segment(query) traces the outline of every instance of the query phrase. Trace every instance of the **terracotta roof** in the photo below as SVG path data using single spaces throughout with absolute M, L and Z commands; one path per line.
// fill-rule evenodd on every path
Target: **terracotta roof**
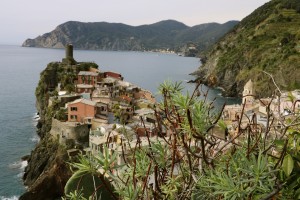
M 128 102 L 131 102 L 132 100 L 133 99 L 125 95 L 121 95 L 119 98 Z
M 121 74 L 113 71 L 107 71 L 103 73 L 105 74 L 109 74 L 109 73 L 117 75 L 120 75 L 121 77 Z

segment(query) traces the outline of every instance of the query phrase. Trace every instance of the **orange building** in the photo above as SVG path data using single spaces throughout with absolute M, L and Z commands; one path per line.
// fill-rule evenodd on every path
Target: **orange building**
M 88 124 L 90 124 L 92 120 L 95 116 L 97 111 L 96 102 L 84 99 L 80 99 L 76 100 L 67 104 L 68 112 L 68 121 L 71 122 L 78 122 Z

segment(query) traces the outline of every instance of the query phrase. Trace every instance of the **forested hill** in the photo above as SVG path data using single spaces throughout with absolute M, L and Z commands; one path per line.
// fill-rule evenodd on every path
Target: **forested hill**
M 33 39 L 27 39 L 22 46 L 31 47 L 63 48 L 68 43 L 72 43 L 75 48 L 80 49 L 107 50 L 132 50 L 137 51 L 161 49 L 179 50 L 180 48 L 193 47 L 201 51 L 216 42 L 221 37 L 235 26 L 239 22 L 235 21 L 230 21 L 224 24 L 212 23 L 203 24 L 190 27 L 180 22 L 173 20 L 167 20 L 148 25 L 130 26 L 125 24 L 100 22 L 88 23 L 70 21 L 60 25 L 55 30 Z
M 253 80 L 256 93 L 259 97 L 270 96 L 275 89 L 273 82 L 270 75 L 272 75 L 279 87 L 284 90 L 292 90 L 300 87 L 300 40 L 300 0 L 272 0 L 257 9 L 251 14 L 245 18 L 231 31 L 220 40 L 203 59 L 205 65 L 199 69 L 197 73 L 200 79 L 204 80 L 208 83 L 211 80 L 225 89 L 225 95 L 230 96 L 240 96 L 244 85 L 249 79 Z

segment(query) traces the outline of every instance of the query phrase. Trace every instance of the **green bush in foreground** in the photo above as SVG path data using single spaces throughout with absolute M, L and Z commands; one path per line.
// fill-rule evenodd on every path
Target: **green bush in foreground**
M 72 164 L 78 171 L 73 175 L 91 173 L 96 177 L 107 177 L 106 184 L 110 183 L 113 188 L 108 187 L 104 188 L 94 180 L 90 180 L 89 186 L 96 191 L 101 186 L 112 199 L 225 199 L 266 199 L 300 199 L 300 151 L 299 113 L 295 112 L 287 118 L 277 119 L 268 112 L 267 129 L 257 129 L 255 123 L 249 119 L 249 124 L 242 129 L 240 120 L 236 135 L 227 141 L 218 138 L 212 131 L 217 128 L 225 131 L 224 123 L 220 119 L 220 114 L 213 111 L 212 104 L 207 102 L 199 83 L 192 95 L 188 94 L 183 95 L 181 84 L 166 81 L 158 88 L 163 97 L 162 101 L 154 107 L 155 115 L 157 120 L 155 127 L 158 131 L 159 138 L 155 141 L 148 137 L 148 145 L 144 146 L 137 145 L 125 156 L 124 150 L 120 155 L 114 150 L 111 154 L 109 148 L 105 146 L 104 151 L 97 156 L 82 156 L 78 163 Z M 85 188 L 79 188 L 68 195 L 72 199 L 85 199 L 79 195 L 85 194 Z M 125 165 L 117 165 L 117 159 L 120 156 L 125 160 Z M 102 199 L 95 195 L 83 196 L 92 199 Z M 279 127 L 274 121 L 283 123 Z M 121 148 L 126 147 L 123 142 Z M 131 145 L 128 141 L 126 146 Z M 276 133 L 276 137 L 272 134 Z

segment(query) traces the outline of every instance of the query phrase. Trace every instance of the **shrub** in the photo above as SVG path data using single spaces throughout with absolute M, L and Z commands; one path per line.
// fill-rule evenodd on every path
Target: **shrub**
M 225 132 L 226 128 L 220 120 L 220 113 L 212 110 L 211 104 L 199 97 L 200 94 L 206 96 L 199 90 L 200 84 L 197 84 L 196 88 L 192 94 L 183 95 L 181 84 L 166 81 L 158 88 L 164 99 L 155 106 L 154 112 L 157 120 L 156 128 L 160 137 L 153 141 L 147 134 L 147 145 L 140 145 L 138 139 L 133 149 L 132 147 L 125 157 L 124 143 L 121 144 L 121 154 L 105 145 L 100 153 L 94 156 L 81 156 L 79 162 L 70 165 L 77 168 L 76 174 L 92 174 L 96 177 L 109 177 L 112 188 L 105 187 L 111 198 L 116 199 L 214 199 L 283 199 L 288 198 L 295 199 L 299 198 L 300 188 L 299 183 L 300 167 L 297 163 L 300 157 L 299 150 L 300 150 L 299 113 L 295 113 L 287 119 L 281 118 L 282 127 L 274 124 L 275 117 L 267 108 L 267 123 L 268 129 L 257 129 L 258 125 L 251 118 L 246 126 L 241 127 L 241 119 L 238 123 L 236 135 L 231 137 L 228 141 L 222 141 L 211 131 L 217 127 Z M 87 184 L 94 186 L 95 192 L 98 185 L 94 180 Z M 124 165 L 120 165 L 117 161 L 120 156 L 124 159 Z M 277 137 L 268 137 L 275 132 L 271 131 L 275 131 Z M 276 150 L 276 156 L 271 153 L 271 149 Z M 241 116 L 245 115 L 243 106 Z M 127 146 L 133 144 L 128 141 Z M 295 100 L 291 99 L 294 105 Z M 168 132 L 163 134 L 164 130 Z

